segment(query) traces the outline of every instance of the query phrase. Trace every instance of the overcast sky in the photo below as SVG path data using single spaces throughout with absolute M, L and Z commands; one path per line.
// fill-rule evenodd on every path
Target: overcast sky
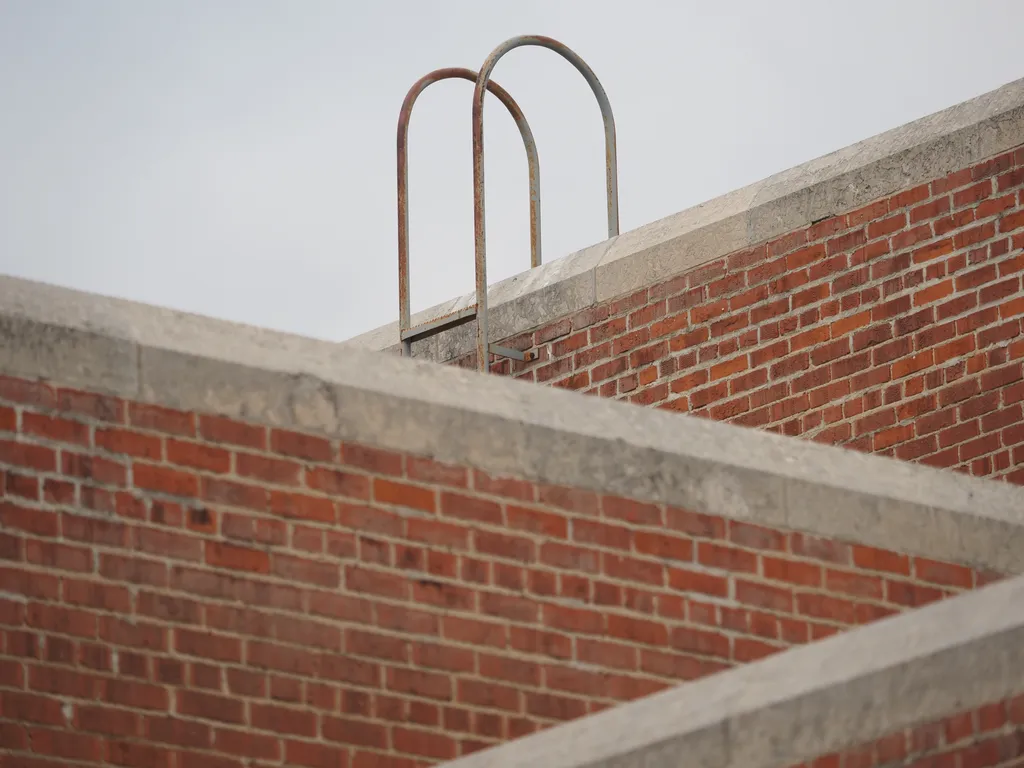
M 0 0 L 0 272 L 338 341 L 389 322 L 397 316 L 395 133 L 398 110 L 411 83 L 442 65 L 477 69 L 494 46 L 517 34 L 547 34 L 569 45 L 591 65 L 609 93 L 618 129 L 621 230 L 626 231 L 1023 77 L 1024 2 L 1020 0 L 892 0 L 540 1 L 141 0 Z M 520 48 L 503 57 L 493 76 L 522 106 L 537 139 L 541 159 L 545 262 L 605 239 L 603 136 L 598 108 L 586 83 L 566 61 L 541 48 Z M 420 98 L 413 116 L 410 145 L 412 298 L 414 311 L 472 290 L 471 83 L 451 81 L 434 85 Z M 529 266 L 526 160 L 515 125 L 493 97 L 485 113 L 489 277 L 492 284 Z

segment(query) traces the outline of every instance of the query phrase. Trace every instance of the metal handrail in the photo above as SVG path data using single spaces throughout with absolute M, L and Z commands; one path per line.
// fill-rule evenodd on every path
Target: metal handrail
M 398 215 L 398 253 L 399 267 L 400 337 L 411 328 L 409 277 L 408 166 L 407 157 L 408 131 L 411 112 L 417 98 L 426 87 L 438 81 L 455 78 L 478 82 L 478 73 L 466 68 L 442 68 L 429 73 L 414 83 L 405 97 L 400 111 L 397 133 Z M 541 257 L 540 166 L 535 140 L 521 109 L 508 93 L 496 83 L 488 81 L 484 87 L 492 93 L 504 104 L 519 128 L 527 155 L 529 171 L 531 245 L 531 267 L 540 266 Z M 486 271 L 478 248 L 475 278 L 479 286 L 482 273 L 486 284 Z M 402 338 L 402 353 L 407 356 L 411 354 L 411 339 Z M 486 296 L 482 310 L 486 313 Z M 478 291 L 478 313 L 480 308 Z
M 476 80 L 472 109 L 473 129 L 474 211 L 476 279 L 477 352 L 479 369 L 485 372 L 489 370 L 487 314 L 486 245 L 485 236 L 483 118 L 484 92 L 489 88 L 490 76 L 498 60 L 506 53 L 518 47 L 530 45 L 544 47 L 559 54 L 573 65 L 588 82 L 600 106 L 605 130 L 607 205 L 608 215 L 608 238 L 615 237 L 619 232 L 616 145 L 614 119 L 607 95 L 593 71 L 577 54 L 563 44 L 549 37 L 533 35 L 524 35 L 507 40 L 492 51 L 485 61 Z

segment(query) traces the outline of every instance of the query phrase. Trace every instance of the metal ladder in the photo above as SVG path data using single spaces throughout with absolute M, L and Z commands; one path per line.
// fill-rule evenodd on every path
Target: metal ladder
M 494 66 L 504 54 L 515 48 L 528 45 L 548 48 L 569 61 L 587 80 L 600 106 L 605 131 L 608 238 L 619 234 L 616 145 L 614 119 L 608 98 L 597 77 L 583 59 L 561 43 L 551 38 L 530 35 L 515 37 L 499 45 L 487 58 L 479 73 L 463 68 L 448 68 L 435 70 L 414 83 L 404 99 L 399 117 L 397 136 L 399 297 L 400 308 L 399 331 L 403 356 L 411 356 L 411 342 L 433 336 L 447 330 L 477 320 L 476 350 L 478 370 L 489 372 L 490 354 L 526 362 L 536 359 L 536 352 L 524 352 L 488 342 L 488 325 L 484 193 L 483 107 L 485 91 L 493 92 L 511 113 L 520 131 L 527 154 L 529 170 L 531 244 L 531 268 L 541 265 L 540 165 L 532 132 L 519 106 L 506 91 L 489 79 Z M 476 301 L 473 305 L 413 326 L 411 321 L 409 278 L 408 207 L 408 174 L 407 159 L 408 125 L 414 103 L 422 91 L 434 82 L 457 77 L 475 82 L 472 110 L 473 133 L 474 210 Z

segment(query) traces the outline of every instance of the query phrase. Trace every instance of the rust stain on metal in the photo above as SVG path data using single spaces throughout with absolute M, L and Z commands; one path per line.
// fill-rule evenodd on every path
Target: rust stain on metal
M 399 296 L 400 310 L 400 339 L 411 327 L 411 316 L 409 282 L 408 166 L 407 159 L 408 127 L 412 109 L 418 97 L 426 87 L 438 81 L 455 78 L 476 82 L 479 74 L 467 68 L 443 68 L 434 71 L 421 78 L 411 87 L 404 100 L 400 111 L 397 134 Z M 508 93 L 496 83 L 488 82 L 485 88 L 497 97 L 508 110 L 519 128 L 527 155 L 529 170 L 531 247 L 531 267 L 540 266 L 541 256 L 540 174 L 538 151 L 532 132 L 521 109 Z M 403 355 L 411 355 L 411 340 L 402 339 Z M 481 264 L 477 259 L 476 269 L 478 285 L 480 281 Z M 429 322 L 432 326 L 441 317 Z
M 474 192 L 474 220 L 477 311 L 477 364 L 480 371 L 489 371 L 487 312 L 487 299 L 484 174 L 483 117 L 484 94 L 489 88 L 491 73 L 500 58 L 508 52 L 520 46 L 540 46 L 556 52 L 572 64 L 583 76 L 591 87 L 600 107 L 605 131 L 608 238 L 619 235 L 616 143 L 614 118 L 606 92 L 589 65 L 567 46 L 549 37 L 533 35 L 525 35 L 509 39 L 494 49 L 485 61 L 476 80 L 472 109 Z
M 475 318 L 477 322 L 476 363 L 479 371 L 488 372 L 490 353 L 525 361 L 536 359 L 536 352 L 524 352 L 488 343 L 488 325 L 484 183 L 483 110 L 485 92 L 490 91 L 506 106 L 519 128 L 527 154 L 529 169 L 531 246 L 531 268 L 541 265 L 540 171 L 536 145 L 530 128 L 520 108 L 508 93 L 490 80 L 491 73 L 499 59 L 507 52 L 521 46 L 540 46 L 556 52 L 568 61 L 581 73 L 595 95 L 601 111 L 605 134 L 608 238 L 619 235 L 616 142 L 614 118 L 606 92 L 589 65 L 567 46 L 549 37 L 526 35 L 509 39 L 493 50 L 478 73 L 462 68 L 439 69 L 418 80 L 407 93 L 400 112 L 397 132 L 399 292 L 400 309 L 399 332 L 403 355 L 411 355 L 411 340 L 428 336 Z M 413 106 L 420 93 L 431 84 L 451 77 L 475 81 L 472 106 L 473 166 L 474 178 L 474 254 L 476 305 L 430 320 L 412 329 L 409 287 L 409 246 L 407 145 L 409 120 Z

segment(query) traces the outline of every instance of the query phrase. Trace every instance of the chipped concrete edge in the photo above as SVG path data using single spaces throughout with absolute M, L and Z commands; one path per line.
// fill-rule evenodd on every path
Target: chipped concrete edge
M 580 719 L 444 764 L 442 768 L 672 768 L 685 764 L 724 768 L 772 768 L 809 762 L 818 757 L 865 745 L 895 732 L 1024 694 L 1024 577 L 1018 577 L 990 587 L 853 630 Z
M 9 277 L 0 277 L 0 373 L 159 404 L 307 431 L 550 484 L 582 488 L 966 564 L 1005 573 L 1024 573 L 1024 488 L 724 424 L 472 372 Z
M 488 293 L 490 341 L 498 341 L 529 331 L 598 303 L 622 296 L 736 251 L 748 248 L 833 215 L 852 210 L 908 187 L 946 175 L 1024 143 L 1024 82 L 1023 78 L 965 102 L 816 159 L 697 206 L 643 226 L 495 284 Z M 413 356 L 444 362 L 474 350 L 475 324 L 471 323 L 413 344 Z M 343 342 L 352 346 L 395 353 L 399 350 L 397 321 Z M 414 325 L 475 303 L 475 295 L 461 296 L 414 315 Z

